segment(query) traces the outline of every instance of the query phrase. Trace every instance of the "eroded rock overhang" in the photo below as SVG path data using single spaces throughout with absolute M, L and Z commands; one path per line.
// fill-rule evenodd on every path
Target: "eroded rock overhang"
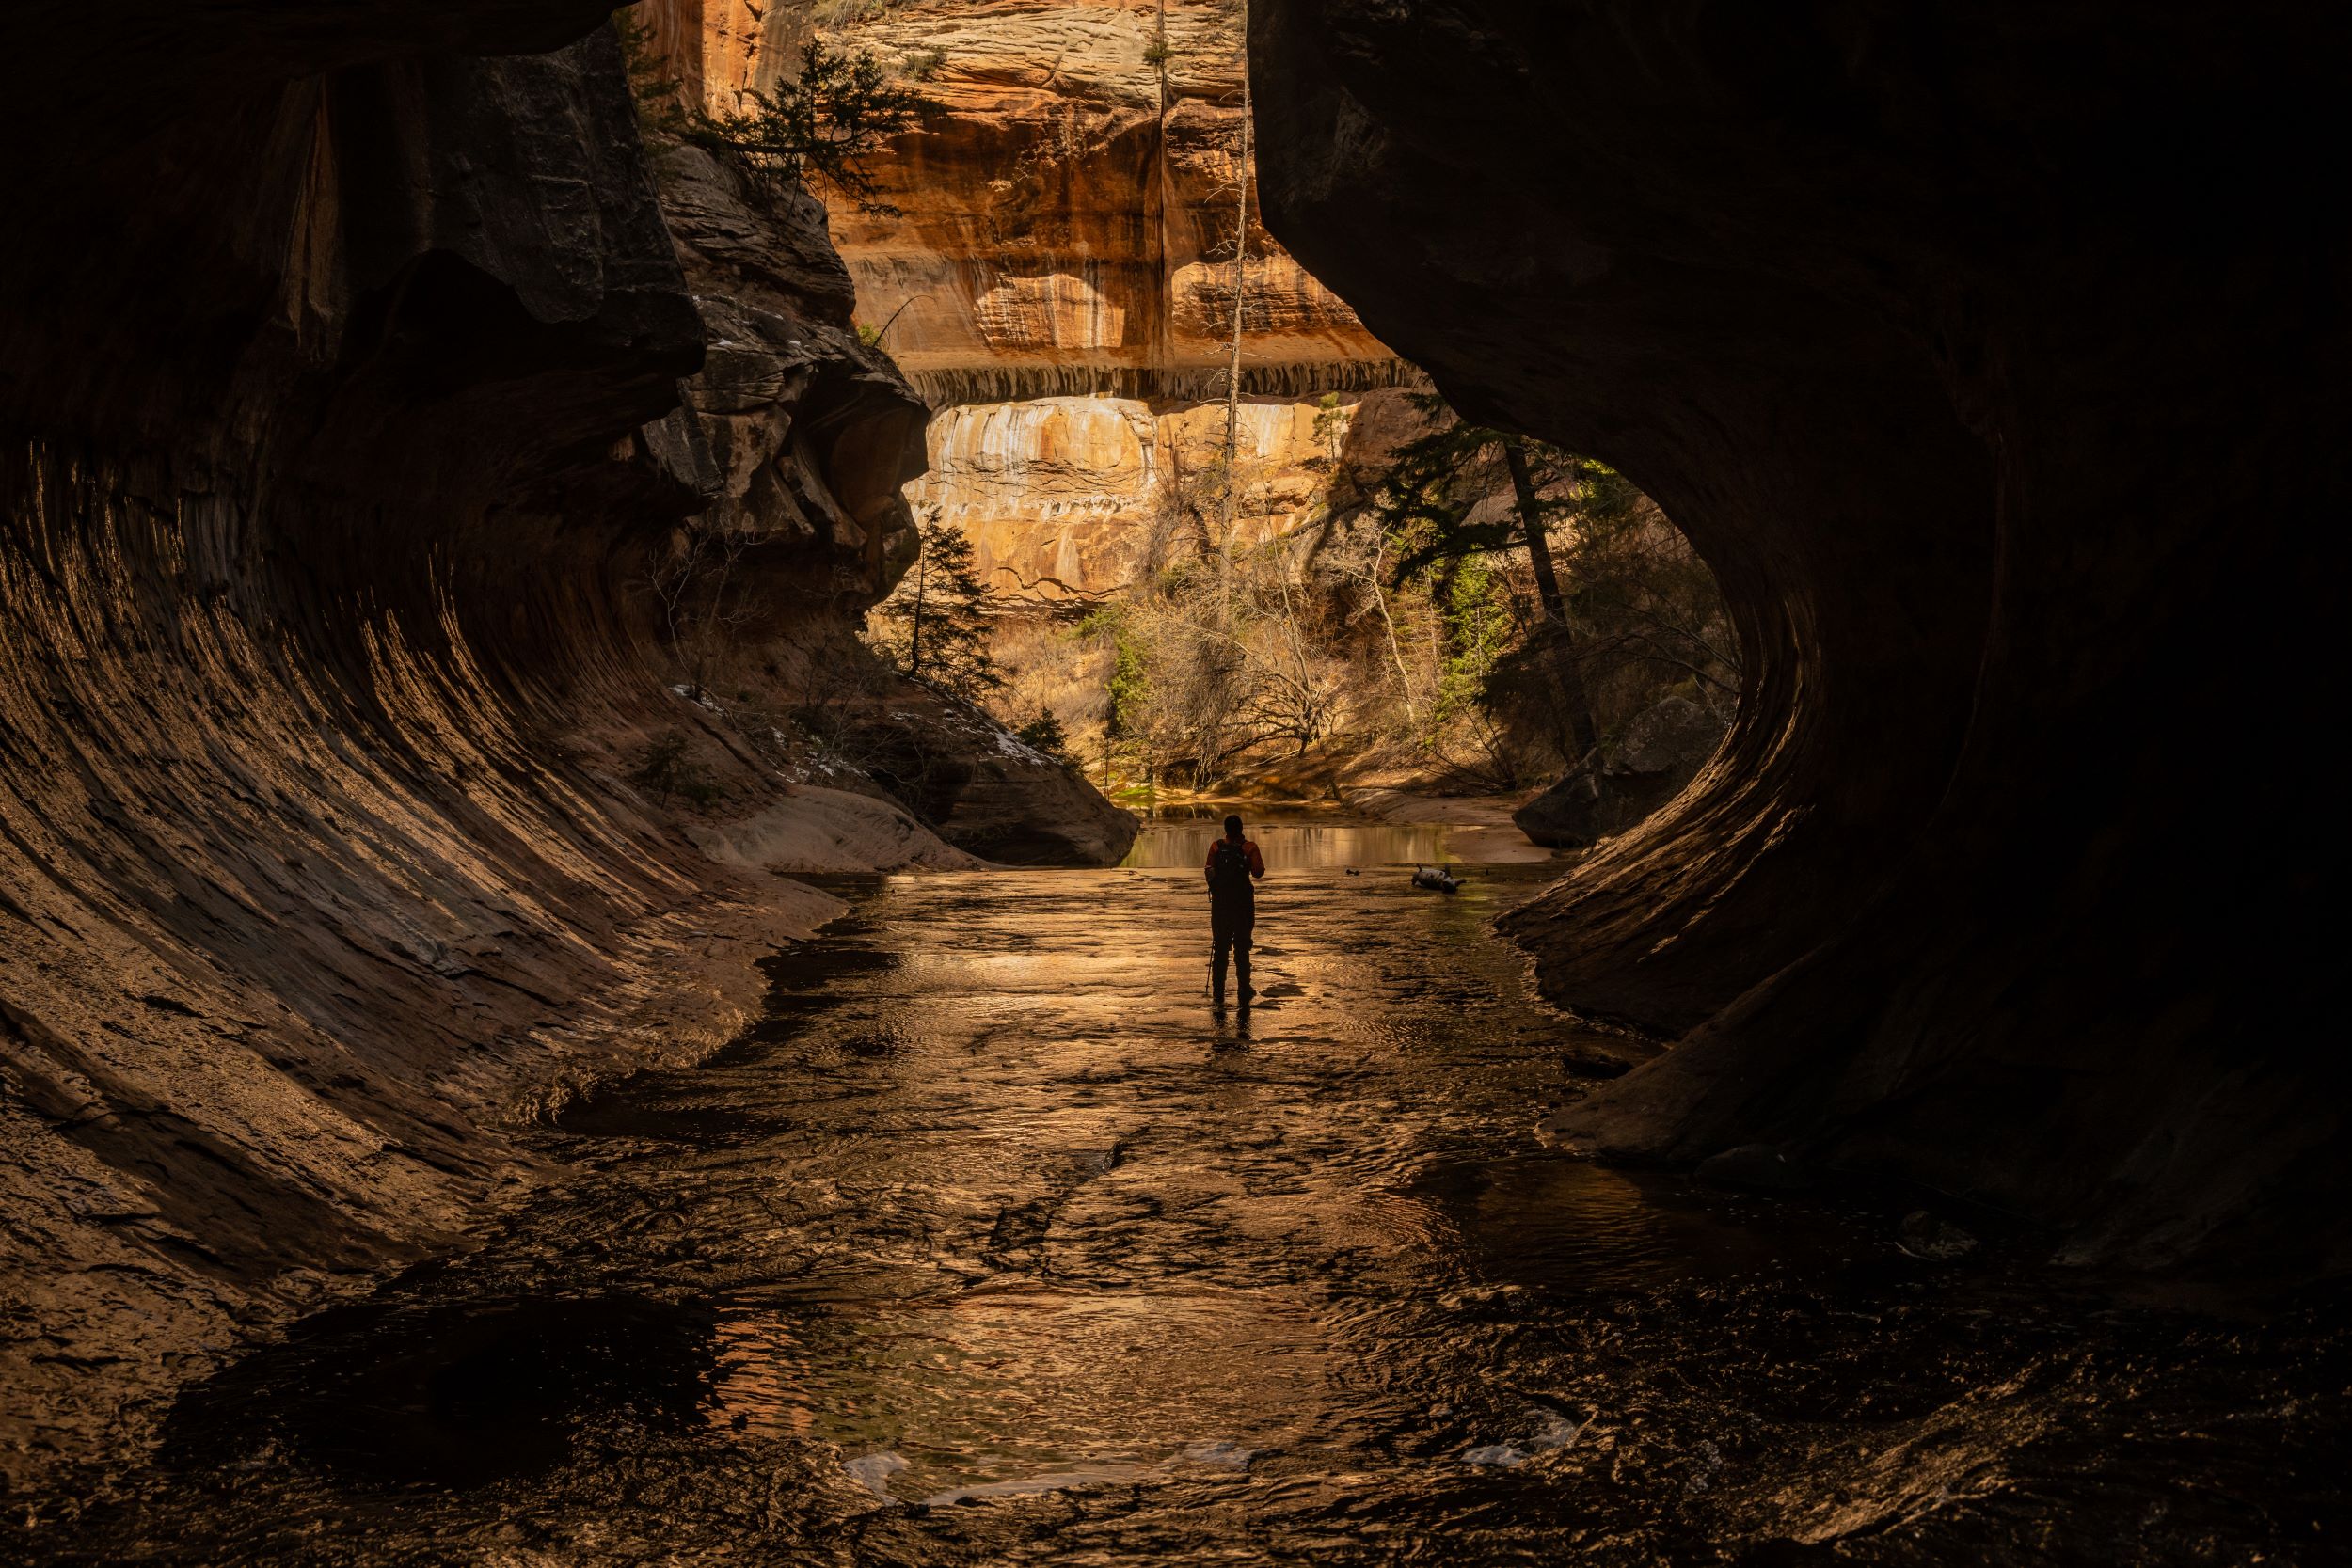
M 776 763 L 679 693 L 647 577 L 691 513 L 754 521 L 762 656 L 789 660 L 788 625 L 830 617 L 840 636 L 906 564 L 914 531 L 899 487 L 922 469 L 922 403 L 851 330 L 850 288 L 813 203 L 722 214 L 728 245 L 704 235 L 686 272 L 648 166 L 604 3 L 403 1 L 373 7 L 17 8 L 7 19 L 1 99 L 22 204 L 0 277 L 0 1141 L 8 1227 L 0 1293 L 19 1308 L 0 1331 L 0 1470 L 13 1483 L 54 1465 L 135 1449 L 164 1395 L 240 1339 L 441 1243 L 528 1166 L 498 1129 L 634 1062 L 704 1053 L 729 1039 L 764 987 L 751 961 L 838 906 L 760 872 L 779 841 L 820 838 L 843 855 L 970 863 L 872 790 L 796 802 Z M 648 737 L 685 729 L 710 753 L 740 822 L 704 822 L 710 856 L 619 774 Z M 757 317 L 723 376 L 707 375 L 707 313 Z M 979 736 L 988 832 L 1006 836 L 1013 780 Z M 668 194 L 717 212 L 725 182 L 684 180 Z
M 1262 180 L 1271 229 L 1470 415 L 1517 424 L 1621 467 L 1684 527 L 1723 582 L 1745 644 L 1749 689 L 1727 748 L 1678 802 L 1508 920 L 1561 1001 L 1686 1034 L 1682 1048 L 1592 1101 L 1572 1124 L 1590 1147 L 1687 1160 L 1746 1141 L 1791 1142 L 1818 1160 L 1891 1171 L 2070 1227 L 2072 1256 L 2323 1270 L 2344 1261 L 2339 1054 L 2324 1044 L 2331 969 L 2314 921 L 2343 870 L 2342 833 L 2299 746 L 2253 761 L 2244 740 L 2333 707 L 2328 579 L 2301 565 L 2312 520 L 2343 514 L 2344 209 L 2311 196 L 2338 182 L 2322 116 L 2346 60 L 2336 24 L 2301 7 L 2200 16 L 2101 4 L 2048 18 L 1943 6 L 1892 12 L 1540 0 L 1254 0 Z

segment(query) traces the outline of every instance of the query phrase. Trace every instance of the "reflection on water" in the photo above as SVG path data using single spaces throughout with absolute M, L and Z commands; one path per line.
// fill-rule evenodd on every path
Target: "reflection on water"
M 1486 1279 L 1583 1291 L 1629 1290 L 1665 1285 L 1693 1275 L 1716 1278 L 1756 1272 L 1791 1254 L 1791 1241 L 1819 1240 L 1801 1223 L 1794 1238 L 1786 1225 L 1768 1229 L 1724 1224 L 1720 1202 L 1706 1190 L 1676 1178 L 1610 1169 L 1581 1160 L 1545 1156 L 1438 1164 L 1416 1175 L 1407 1191 L 1444 1216 L 1463 1255 Z
M 1553 851 L 1529 842 L 1515 827 L 1359 822 L 1329 818 L 1261 818 L 1246 815 L 1248 836 L 1258 843 L 1270 871 L 1327 867 L 1369 867 L 1404 864 L 1461 864 L 1536 863 L 1553 859 Z M 1157 821 L 1148 824 L 1122 863 L 1129 868 L 1201 867 L 1211 844 L 1222 836 L 1221 814 L 1212 820 Z
M 1325 1337 L 1302 1304 L 1256 1292 L 1022 1289 L 975 1291 L 938 1301 L 837 1304 L 811 1314 L 746 1311 L 723 1323 L 710 1419 L 748 1435 L 811 1435 L 838 1445 L 846 1454 L 890 1452 L 904 1460 L 882 1484 L 909 1499 L 1112 1466 L 1169 1465 L 1216 1443 L 1257 1450 L 1299 1442 L 1334 1402 L 1327 1386 Z
M 1533 1128 L 1573 1084 L 1561 1061 L 1623 1047 L 1544 1010 L 1487 924 L 1549 868 L 1493 864 L 1452 898 L 1414 893 L 1406 878 L 1294 863 L 1261 896 L 1263 1007 L 1220 1017 L 1201 998 L 1206 896 L 1183 869 L 903 877 L 850 885 L 858 911 L 811 946 L 777 957 L 768 1014 L 717 1059 L 632 1079 L 542 1139 L 578 1172 L 522 1201 L 471 1250 L 312 1323 L 195 1391 L 173 1416 L 163 1457 L 67 1528 L 0 1517 L 0 1560 L 358 1565 L 1447 1563 L 1953 1563 L 2316 1561 L 2344 1527 L 2346 1338 L 2326 1315 L 2255 1329 L 2136 1315 L 2017 1273 L 1993 1247 L 1960 1267 L 1920 1262 L 1894 1246 L 1895 1220 L 1723 1195 L 1666 1175 L 1606 1170 L 1543 1148 Z

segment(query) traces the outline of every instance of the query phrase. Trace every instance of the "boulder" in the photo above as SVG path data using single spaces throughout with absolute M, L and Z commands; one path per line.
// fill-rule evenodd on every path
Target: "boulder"
M 1572 1046 L 1563 1053 L 1562 1066 L 1568 1078 L 1607 1081 L 1622 1077 L 1631 1069 L 1635 1063 L 1603 1051 L 1587 1046 Z
M 1636 825 L 1682 791 L 1721 745 L 1726 727 L 1724 719 L 1700 704 L 1670 696 L 1635 717 L 1613 746 L 1599 748 L 1553 786 L 1516 812 L 1514 821 L 1534 843 L 1555 848 L 1585 847 Z
M 1905 1217 L 1899 1227 L 1898 1243 L 1901 1250 L 1912 1257 L 1930 1261 L 1952 1261 L 1974 1252 L 1979 1243 L 1975 1236 L 1927 1211 L 1914 1211 Z
M 1122 860 L 1141 829 L 1138 818 L 1106 800 L 1072 764 L 1028 745 L 980 710 L 910 681 L 885 704 L 850 725 L 844 739 L 864 772 L 922 818 L 950 846 L 989 862 L 1018 865 L 1110 865 Z
M 902 488 L 924 471 L 927 408 L 884 355 L 859 340 L 850 320 L 855 300 L 848 274 L 827 242 L 824 206 L 805 191 L 787 184 L 762 198 L 705 150 L 660 136 L 649 147 L 663 212 L 708 345 L 702 368 L 682 388 L 706 455 L 697 475 L 705 493 L 704 524 L 755 541 L 755 598 L 804 619 L 883 596 L 916 557 L 916 529 Z

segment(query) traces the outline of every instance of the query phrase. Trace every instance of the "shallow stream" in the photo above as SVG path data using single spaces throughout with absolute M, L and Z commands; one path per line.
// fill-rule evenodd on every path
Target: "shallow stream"
M 1259 844 L 1270 872 L 1397 865 L 1515 864 L 1553 860 L 1553 851 L 1533 844 L 1508 824 L 1372 823 L 1335 816 L 1300 813 L 1266 818 L 1252 813 L 1246 826 L 1247 835 Z M 1122 865 L 1129 869 L 1200 868 L 1211 845 L 1222 832 L 1222 810 L 1203 807 L 1200 815 L 1156 821 L 1138 838 Z
M 1142 857 L 1166 868 L 910 876 L 840 884 L 854 909 L 813 944 L 776 957 L 765 1020 L 715 1061 L 633 1078 L 538 1139 L 578 1174 L 539 1190 L 461 1257 L 420 1268 L 191 1393 L 156 1464 L 72 1529 L 17 1538 L 38 1560 L 227 1564 L 1931 1562 L 2321 1561 L 2344 1537 L 2345 1337 L 2310 1311 L 2243 1323 L 2130 1307 L 2041 1270 L 2032 1240 L 1997 1237 L 1958 1264 L 1917 1259 L 1896 1244 L 1896 1208 L 1781 1202 L 1571 1160 L 1536 1137 L 1543 1113 L 1636 1043 L 1565 1021 L 1532 997 L 1519 957 L 1486 927 L 1548 875 L 1540 863 L 1476 865 L 1458 895 L 1415 891 L 1404 866 L 1344 864 L 1396 847 L 1268 831 L 1256 1010 L 1210 1009 L 1198 855 L 1174 829 Z

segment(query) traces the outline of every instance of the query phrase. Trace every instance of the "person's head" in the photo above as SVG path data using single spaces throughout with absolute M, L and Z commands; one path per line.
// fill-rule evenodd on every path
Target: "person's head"
M 1224 820 L 1223 828 L 1227 838 L 1237 842 L 1242 839 L 1244 827 L 1242 818 L 1237 815 L 1229 815 Z

